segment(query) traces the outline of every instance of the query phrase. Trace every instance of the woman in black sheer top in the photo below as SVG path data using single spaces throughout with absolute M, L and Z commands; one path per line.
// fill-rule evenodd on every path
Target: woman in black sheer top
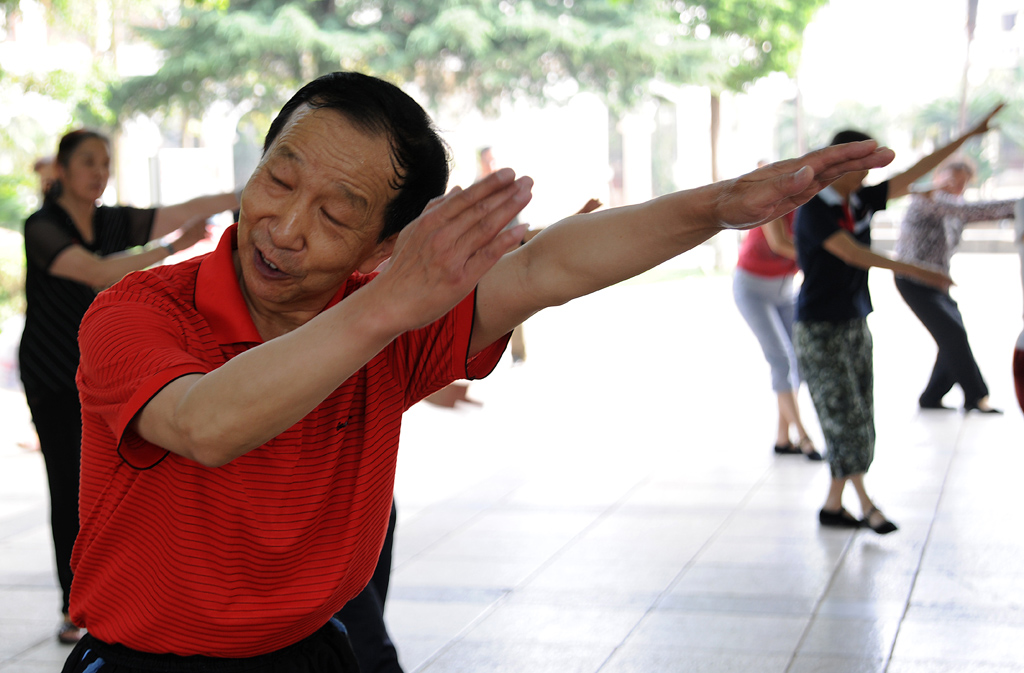
M 77 334 L 80 321 L 99 290 L 109 286 L 129 272 L 151 266 L 203 239 L 206 234 L 206 217 L 239 207 L 234 193 L 202 197 L 174 206 L 145 209 L 97 205 L 110 177 L 110 150 L 107 138 L 90 130 L 75 130 L 60 140 L 56 162 L 57 179 L 46 193 L 42 207 L 25 221 L 26 279 L 26 319 L 19 352 L 21 376 L 47 470 L 51 502 L 51 520 L 58 578 L 62 587 L 64 620 L 57 637 L 62 643 L 75 643 L 83 634 L 67 617 L 72 575 L 69 559 L 78 530 L 78 502 L 81 413 L 75 379 L 79 357 Z

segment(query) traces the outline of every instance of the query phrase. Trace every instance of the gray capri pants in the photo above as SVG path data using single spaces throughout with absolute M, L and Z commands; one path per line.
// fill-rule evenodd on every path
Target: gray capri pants
M 866 473 L 872 462 L 875 442 L 875 430 L 873 414 L 873 382 L 872 337 L 864 318 L 835 323 L 824 321 L 799 321 L 794 328 L 794 342 L 800 365 L 809 389 L 827 446 L 827 456 L 832 477 L 836 479 Z
M 772 388 L 777 393 L 798 389 L 801 381 L 793 344 L 793 327 L 796 297 L 793 287 L 793 275 L 770 277 L 759 276 L 736 267 L 734 275 L 733 292 L 735 302 L 742 316 L 750 327 L 758 341 L 771 370 Z

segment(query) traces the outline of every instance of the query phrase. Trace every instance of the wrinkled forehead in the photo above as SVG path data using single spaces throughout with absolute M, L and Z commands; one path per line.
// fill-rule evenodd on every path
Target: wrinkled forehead
M 322 190 L 363 217 L 383 223 L 386 207 L 395 196 L 395 174 L 390 147 L 385 134 L 374 132 L 355 122 L 348 116 L 334 109 L 302 106 L 290 117 L 268 147 L 260 165 L 297 171 L 309 188 Z
M 328 125 L 345 124 L 368 138 L 376 138 L 387 137 L 385 130 L 374 128 L 363 120 L 341 108 L 303 103 L 293 110 L 281 126 L 273 140 L 264 149 L 263 156 L 267 155 L 297 124 L 312 117 L 316 117 L 320 121 Z

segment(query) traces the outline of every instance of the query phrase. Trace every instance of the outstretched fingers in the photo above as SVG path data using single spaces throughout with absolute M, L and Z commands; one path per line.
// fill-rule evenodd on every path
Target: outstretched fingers
M 811 153 L 802 158 L 801 162 L 814 170 L 816 178 L 823 188 L 845 173 L 870 170 L 888 165 L 895 157 L 895 153 L 890 148 L 880 147 L 873 141 L 858 142 L 832 146 Z
M 481 277 L 523 234 L 522 227 L 509 231 L 503 230 L 531 198 L 532 180 L 524 177 L 516 180 L 513 171 L 504 169 L 465 189 L 455 188 L 444 196 L 431 202 L 420 216 L 399 235 L 387 267 L 378 277 L 405 308 L 400 313 L 407 329 L 432 321 L 468 293 Z
M 894 159 L 894 153 L 887 148 L 879 148 L 873 140 L 826 147 L 797 158 L 770 164 L 732 182 L 719 200 L 717 211 L 720 224 L 730 228 L 745 228 L 772 220 L 804 204 L 820 191 L 845 173 L 864 171 L 887 165 Z

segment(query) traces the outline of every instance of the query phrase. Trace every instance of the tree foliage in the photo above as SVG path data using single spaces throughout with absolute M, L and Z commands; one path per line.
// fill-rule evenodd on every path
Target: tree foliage
M 1008 146 L 1014 146 L 1019 156 L 1024 145 L 1024 125 L 1018 112 L 1024 105 L 1024 79 L 1003 82 L 1004 86 L 993 87 L 990 83 L 968 99 L 966 109 L 966 120 L 968 125 L 975 123 L 1002 101 L 1009 104 L 994 120 L 994 125 L 998 130 L 998 139 Z M 960 135 L 960 99 L 951 97 L 936 100 L 914 111 L 911 115 L 914 144 L 929 141 L 936 148 L 948 143 Z M 991 155 L 985 151 L 983 140 L 972 139 L 963 145 L 959 152 L 971 158 L 976 166 L 976 182 L 983 183 L 996 173 L 1000 167 L 993 163 Z
M 773 72 L 794 74 L 802 46 L 802 34 L 815 13 L 828 0 L 701 0 L 680 10 L 683 20 L 696 32 L 704 30 L 701 26 L 706 26 L 707 35 L 725 40 L 730 48 L 728 66 L 715 84 L 723 90 L 741 91 L 744 86 Z
M 216 10 L 207 5 L 184 6 L 177 21 L 159 29 L 145 29 L 140 32 L 167 56 L 158 74 L 126 81 L 116 94 L 116 104 L 127 111 L 148 111 L 173 103 L 197 113 L 215 99 L 266 109 L 277 107 L 297 86 L 322 73 L 340 69 L 357 69 L 400 82 L 415 82 L 434 103 L 456 91 L 466 94 L 483 109 L 492 109 L 503 96 L 547 99 L 559 84 L 599 92 L 609 104 L 627 106 L 645 95 L 645 84 L 656 77 L 672 82 L 707 81 L 729 65 L 723 41 L 697 39 L 672 4 L 659 0 L 635 0 L 628 2 L 553 0 L 521 0 L 452 2 L 448 0 L 306 0 L 284 3 L 267 0 L 236 0 Z

